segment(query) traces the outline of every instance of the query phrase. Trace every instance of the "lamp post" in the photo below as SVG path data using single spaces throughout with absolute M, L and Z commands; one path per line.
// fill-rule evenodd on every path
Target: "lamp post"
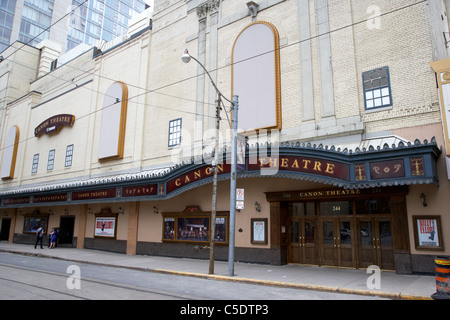
M 211 76 L 202 63 L 188 53 L 187 48 L 181 58 L 184 63 L 189 63 L 191 59 L 197 62 L 203 69 L 208 76 L 218 96 L 216 110 L 216 123 L 214 157 L 212 165 L 214 171 L 213 182 L 212 207 L 211 219 L 210 242 L 209 274 L 214 274 L 214 258 L 215 236 L 217 201 L 217 184 L 219 148 L 220 111 L 220 104 L 222 96 L 227 101 L 232 104 L 233 115 L 233 119 L 236 119 L 236 125 L 233 124 L 233 136 L 232 159 L 231 186 L 230 196 L 234 193 L 234 201 L 230 197 L 230 231 L 229 260 L 230 258 L 230 253 L 232 250 L 233 268 L 234 271 L 234 240 L 235 218 L 236 174 L 236 160 L 237 140 L 236 136 L 237 128 L 237 112 L 238 96 L 233 96 L 233 102 L 226 98 L 217 87 Z M 233 191 L 233 184 L 234 186 L 234 192 Z

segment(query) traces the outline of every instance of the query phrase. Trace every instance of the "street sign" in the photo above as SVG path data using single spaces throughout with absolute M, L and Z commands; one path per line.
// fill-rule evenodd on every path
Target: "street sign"
M 237 210 L 241 210 L 244 209 L 244 189 L 236 189 L 236 208 Z
M 244 189 L 236 189 L 236 201 L 244 201 Z

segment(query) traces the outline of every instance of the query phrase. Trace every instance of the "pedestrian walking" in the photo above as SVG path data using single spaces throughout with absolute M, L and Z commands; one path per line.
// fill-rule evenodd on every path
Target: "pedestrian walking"
M 51 237 L 50 240 L 50 244 L 49 248 L 55 248 L 56 241 L 58 236 L 58 232 L 57 228 L 52 228 L 52 232 L 50 233 Z
M 37 237 L 36 242 L 34 248 L 36 249 L 39 242 L 40 244 L 41 249 L 45 249 L 43 247 L 43 236 L 44 230 L 43 226 L 41 226 L 37 229 L 36 233 Z

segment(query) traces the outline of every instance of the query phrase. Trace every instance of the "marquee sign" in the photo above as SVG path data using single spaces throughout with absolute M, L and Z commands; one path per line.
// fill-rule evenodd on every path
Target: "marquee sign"
M 397 160 L 386 161 L 380 162 L 370 162 L 370 172 L 372 179 L 377 179 L 396 178 L 405 177 L 405 173 L 404 162 L 402 158 Z
M 211 166 L 206 166 L 193 170 L 169 180 L 166 187 L 166 192 L 169 193 L 175 190 L 190 184 L 206 178 L 213 177 L 214 171 Z M 231 172 L 231 164 L 219 164 L 217 168 L 218 168 L 218 175 Z
M 306 173 L 334 178 L 346 181 L 350 181 L 350 165 L 344 163 L 316 158 L 288 156 L 279 156 L 277 157 L 259 157 L 255 163 L 248 165 L 248 170 L 273 169 L 284 171 L 289 171 L 302 173 Z
M 116 188 L 107 188 L 109 189 L 104 189 L 88 191 L 74 192 L 72 194 L 72 201 L 85 200 L 101 199 L 114 198 L 116 197 Z
M 312 147 L 280 146 L 277 153 L 270 156 L 247 149 L 243 171 L 238 173 L 238 178 L 269 177 L 278 177 L 312 181 L 342 188 L 339 190 L 331 189 L 311 194 L 283 195 L 293 199 L 309 199 L 317 196 L 334 197 L 349 196 L 362 194 L 363 190 L 375 190 L 380 187 L 401 186 L 416 184 L 438 184 L 436 161 L 441 153 L 435 140 L 422 142 L 416 140 L 414 144 L 386 147 L 379 151 L 338 152 L 333 149 L 328 150 Z M 124 180 L 121 175 L 111 176 L 107 183 L 95 183 L 91 180 L 83 181 L 86 185 L 78 184 L 74 187 L 54 188 L 52 192 L 45 193 L 28 189 L 24 193 L 17 192 L 0 196 L 0 207 L 21 207 L 61 203 L 85 203 L 97 201 L 142 201 L 154 199 L 165 200 L 191 189 L 211 182 L 214 172 L 212 165 L 204 164 L 187 164 L 175 167 L 161 175 L 147 176 L 132 181 Z M 227 162 L 218 165 L 218 176 L 227 180 L 231 171 L 231 164 Z M 83 189 L 89 185 L 89 190 Z M 222 159 L 226 159 L 225 152 Z
M 157 195 L 158 185 L 159 184 L 150 184 L 148 185 L 143 185 L 127 187 L 123 187 L 122 190 L 122 197 L 135 197 L 144 196 Z
M 44 121 L 35 128 L 35 137 L 40 137 L 44 134 L 49 135 L 58 133 L 62 128 L 63 126 L 67 126 L 71 127 L 75 120 L 75 116 L 70 114 L 60 114 L 49 118 Z

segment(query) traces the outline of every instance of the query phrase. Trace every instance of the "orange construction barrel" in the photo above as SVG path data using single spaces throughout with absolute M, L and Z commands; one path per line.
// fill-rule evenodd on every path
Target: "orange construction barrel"
M 435 261 L 436 269 L 436 286 L 437 292 L 431 296 L 433 299 L 440 300 L 445 300 L 450 299 L 450 257 L 445 257 L 439 256 L 441 257 L 436 257 Z

